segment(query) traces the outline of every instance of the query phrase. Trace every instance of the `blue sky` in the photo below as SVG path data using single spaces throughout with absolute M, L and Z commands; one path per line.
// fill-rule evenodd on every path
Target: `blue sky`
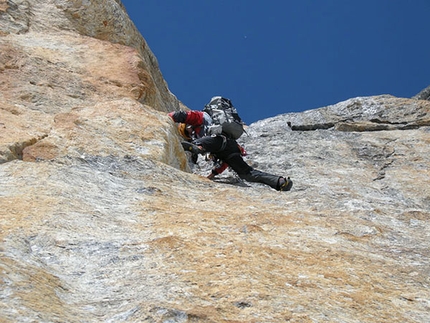
M 172 93 L 189 108 L 201 110 L 213 95 L 221 95 L 231 99 L 242 118 L 247 124 L 276 115 L 313 109 L 337 103 L 353 97 L 386 94 L 402 97 L 412 97 L 430 84 L 430 0 L 192 0 L 122 0 L 130 17 L 157 58 L 162 73 Z

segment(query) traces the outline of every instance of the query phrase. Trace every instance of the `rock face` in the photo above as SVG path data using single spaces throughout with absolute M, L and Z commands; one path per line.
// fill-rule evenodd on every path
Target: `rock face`
M 421 91 L 416 95 L 413 97 L 414 99 L 423 100 L 430 100 L 430 86 L 427 87 Z
M 120 1 L 37 1 L 0 1 L 0 241 L 0 317 L 2 322 L 388 322 L 430 322 L 430 265 L 429 261 L 430 203 L 430 101 L 398 98 L 387 95 L 352 99 L 334 105 L 300 113 L 282 115 L 254 123 L 240 141 L 248 151 L 248 162 L 260 170 L 291 177 L 295 184 L 292 191 L 280 193 L 260 184 L 242 182 L 228 170 L 213 182 L 204 178 L 210 166 L 201 157 L 197 165 L 189 166 L 175 127 L 164 112 L 180 108 L 181 104 L 169 91 L 152 54 L 128 17 Z

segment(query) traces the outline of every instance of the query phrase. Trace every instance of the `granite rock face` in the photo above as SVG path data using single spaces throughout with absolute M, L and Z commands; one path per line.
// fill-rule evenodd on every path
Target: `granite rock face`
M 429 259 L 430 207 L 430 101 L 400 98 L 385 95 L 350 99 L 330 106 L 299 113 L 281 115 L 253 123 L 239 141 L 248 151 L 247 161 L 257 169 L 291 177 L 295 184 L 291 192 L 278 192 L 261 184 L 243 182 L 229 170 L 212 182 L 205 178 L 211 168 L 202 155 L 196 165 L 188 162 L 188 156 L 182 150 L 176 128 L 165 112 L 181 108 L 181 103 L 169 91 L 154 57 L 128 17 L 120 1 L 8 1 L 0 0 L 0 261 L 0 321 L 9 322 L 397 322 L 430 322 L 430 266 Z
M 414 99 L 423 100 L 430 100 L 430 86 L 427 87 L 421 91 L 416 95 L 413 97 Z

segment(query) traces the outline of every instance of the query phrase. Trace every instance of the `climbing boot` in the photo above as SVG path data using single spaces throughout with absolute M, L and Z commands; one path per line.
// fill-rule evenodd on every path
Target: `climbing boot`
M 290 178 L 281 177 L 279 180 L 278 186 L 278 190 L 281 191 L 290 191 L 293 185 L 293 183 Z

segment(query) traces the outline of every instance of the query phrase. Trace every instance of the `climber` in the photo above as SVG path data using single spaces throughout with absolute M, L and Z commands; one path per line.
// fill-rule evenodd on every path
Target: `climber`
M 288 178 L 263 172 L 255 169 L 246 163 L 242 157 L 244 150 L 235 139 L 229 138 L 226 134 L 210 135 L 210 127 L 213 123 L 209 115 L 204 112 L 192 110 L 193 111 L 179 111 L 168 113 L 174 122 L 180 123 L 178 127 L 181 134 L 187 141 L 182 142 L 183 149 L 190 152 L 194 155 L 209 153 L 223 162 L 219 167 L 214 168 L 208 178 L 212 179 L 226 169 L 227 165 L 237 173 L 240 178 L 250 182 L 256 182 L 265 184 L 279 191 L 289 191 L 294 183 Z

